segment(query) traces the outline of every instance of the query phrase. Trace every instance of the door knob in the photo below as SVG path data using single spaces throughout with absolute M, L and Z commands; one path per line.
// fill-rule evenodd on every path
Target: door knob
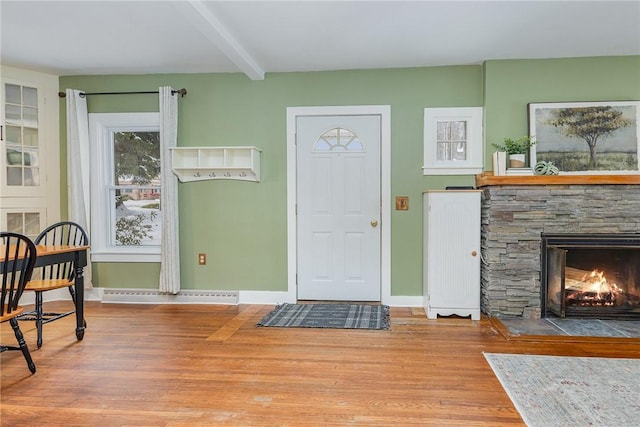
M 377 227 L 378 223 L 378 221 L 376 220 L 372 220 L 370 223 L 372 227 Z

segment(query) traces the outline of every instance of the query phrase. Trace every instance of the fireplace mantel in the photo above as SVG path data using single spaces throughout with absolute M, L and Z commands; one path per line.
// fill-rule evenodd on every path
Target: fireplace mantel
M 640 184 L 640 174 L 630 175 L 554 175 L 504 176 L 494 176 L 492 172 L 486 172 L 476 176 L 476 186 L 479 188 L 489 186 L 520 185 L 609 185 Z

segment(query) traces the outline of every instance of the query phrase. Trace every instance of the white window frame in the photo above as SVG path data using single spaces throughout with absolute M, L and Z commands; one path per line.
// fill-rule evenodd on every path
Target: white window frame
M 111 244 L 110 232 L 115 226 L 115 218 L 109 214 L 113 211 L 108 188 L 111 183 L 111 175 L 114 170 L 113 148 L 111 136 L 113 132 L 124 131 L 160 131 L 160 117 L 159 113 L 90 113 L 89 118 L 89 126 L 91 145 L 90 155 L 91 159 L 91 238 L 92 260 L 96 262 L 161 262 L 161 246 L 116 246 Z
M 483 171 L 484 146 L 483 141 L 483 107 L 453 107 L 449 108 L 424 108 L 424 152 L 423 175 L 458 175 L 477 174 Z M 437 160 L 437 123 L 444 121 L 467 121 L 467 159 L 462 161 L 458 160 Z

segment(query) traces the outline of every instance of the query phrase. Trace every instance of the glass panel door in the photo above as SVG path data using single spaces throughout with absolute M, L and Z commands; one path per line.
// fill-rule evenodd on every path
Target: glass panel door
M 5 174 L 5 184 L 10 187 L 40 187 L 40 155 L 38 109 L 38 93 L 37 88 L 10 83 L 4 83 L 4 109 L 5 137 L 4 163 L 6 167 Z

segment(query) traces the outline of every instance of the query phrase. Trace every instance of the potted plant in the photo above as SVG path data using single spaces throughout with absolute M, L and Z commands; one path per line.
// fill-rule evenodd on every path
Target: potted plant
M 499 151 L 506 151 L 509 155 L 510 167 L 514 168 L 525 167 L 526 163 L 525 161 L 527 152 L 535 143 L 533 136 L 523 136 L 516 139 L 509 138 L 505 138 L 503 144 L 492 144 Z

